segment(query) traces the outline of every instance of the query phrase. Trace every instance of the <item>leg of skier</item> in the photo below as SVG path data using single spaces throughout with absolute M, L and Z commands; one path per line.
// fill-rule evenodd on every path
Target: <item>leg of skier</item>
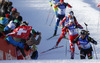
M 73 43 L 74 36 L 73 35 L 69 35 L 69 39 L 71 52 L 71 59 L 74 59 L 74 53 L 75 45 Z
M 79 35 L 77 34 L 75 35 L 69 35 L 70 46 L 71 52 L 71 59 L 74 59 L 74 54 L 75 48 L 75 44 L 73 44 L 73 40 Z
M 62 32 L 61 35 L 56 44 L 57 47 L 63 37 L 66 35 L 66 32 Z
M 81 53 L 80 58 L 81 59 L 85 59 L 86 58 L 86 54 L 84 50 L 82 50 L 84 49 L 80 50 L 80 55 Z
M 60 20 L 58 16 L 57 19 L 57 21 L 55 26 L 55 30 L 53 35 L 54 37 L 57 33 L 57 31 L 59 24 Z

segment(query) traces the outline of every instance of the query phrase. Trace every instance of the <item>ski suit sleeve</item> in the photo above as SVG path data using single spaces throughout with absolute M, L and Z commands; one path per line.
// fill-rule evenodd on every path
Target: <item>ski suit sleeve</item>
M 52 5 L 51 1 L 53 0 L 49 0 L 50 7 L 51 5 L 52 7 Z
M 72 7 L 69 3 L 68 6 L 69 8 L 73 8 Z
M 60 4 L 61 3 L 59 3 L 55 5 L 54 8 L 58 7 Z
M 64 3 L 64 5 L 70 7 L 68 8 L 72 8 L 72 6 L 70 4 L 66 3 Z
M 96 45 L 97 45 L 97 40 L 96 42 L 93 38 L 89 37 L 88 36 L 88 41 Z
M 66 25 L 62 30 L 62 32 L 64 32 L 68 31 L 68 25 Z
M 6 38 L 7 42 L 15 46 L 17 46 L 21 48 L 24 48 L 24 44 L 22 42 L 18 42 L 14 41 L 12 37 L 10 36 Z
M 75 25 L 79 25 L 78 24 L 76 17 L 74 15 L 73 19 L 74 18 Z
M 79 40 L 79 36 L 77 36 L 73 41 L 73 43 L 77 43 Z
M 77 28 L 83 29 L 83 28 L 80 24 L 76 25 L 79 27 Z
M 55 5 L 54 8 L 58 7 L 58 5 Z
M 76 17 L 74 15 L 74 20 L 76 28 L 78 28 L 83 29 L 83 28 L 77 21 Z

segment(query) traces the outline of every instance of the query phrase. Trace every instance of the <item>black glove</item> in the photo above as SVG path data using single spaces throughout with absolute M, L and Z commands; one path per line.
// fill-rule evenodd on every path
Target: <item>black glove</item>
M 51 5 L 50 5 L 51 7 L 53 6 Z
M 89 31 L 86 31 L 86 35 L 90 35 Z
M 97 42 L 95 40 L 94 44 L 97 45 Z
M 77 24 L 76 26 L 75 24 L 75 28 L 78 28 Z
M 41 33 L 37 31 L 36 34 L 37 35 L 39 35 Z

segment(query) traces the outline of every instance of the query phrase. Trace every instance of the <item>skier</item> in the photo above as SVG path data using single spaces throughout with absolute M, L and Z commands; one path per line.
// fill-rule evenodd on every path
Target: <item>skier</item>
M 54 6 L 58 4 L 60 1 L 61 0 L 49 0 L 49 3 L 52 8 L 52 4 L 51 1 L 53 1 L 53 8 L 55 15 L 57 14 L 58 8 L 59 7 L 55 8 L 54 7 Z
M 55 47 L 57 47 L 61 40 L 66 34 L 68 31 L 69 33 L 69 39 L 71 52 L 71 59 L 74 59 L 74 53 L 75 49 L 74 51 L 75 47 L 75 44 L 73 44 L 73 40 L 78 36 L 78 33 L 76 29 L 79 28 L 79 29 L 83 29 L 83 27 L 78 25 L 76 27 L 75 25 L 73 17 L 72 19 L 69 19 L 69 23 L 62 29 L 62 31 L 61 35 L 58 40 Z M 78 47 L 80 50 L 80 45 L 79 47 L 80 43 L 78 41 L 77 43 Z
M 82 26 L 80 24 L 79 25 L 75 16 L 74 17 L 74 12 L 72 11 L 70 11 L 67 17 L 66 15 L 60 23 L 60 24 L 63 29 L 63 22 L 66 22 L 66 24 L 69 23 L 69 19 L 72 18 L 74 19 L 75 26 L 76 25 Z
M 81 47 L 80 52 L 80 57 L 81 59 L 85 59 L 87 54 L 88 58 L 88 59 L 92 59 L 93 57 L 92 56 L 92 52 L 93 50 L 91 45 L 90 42 L 96 45 L 97 45 L 97 43 L 94 39 L 89 36 L 89 32 L 88 34 L 87 31 L 83 30 L 82 29 L 80 33 L 81 35 L 74 39 L 73 43 L 75 43 L 79 42 Z
M 65 16 L 65 10 L 67 6 L 70 8 L 71 8 L 73 7 L 69 4 L 64 2 L 64 0 L 60 0 L 60 3 L 54 6 L 54 8 L 58 8 L 57 7 L 59 8 L 58 13 L 57 15 L 56 13 L 57 18 L 57 22 L 56 23 L 54 32 L 53 36 L 55 36 L 57 32 L 58 27 L 60 20 L 62 20 Z M 64 22 L 63 25 L 64 27 Z
M 100 7 L 100 3 L 96 6 L 99 7 Z

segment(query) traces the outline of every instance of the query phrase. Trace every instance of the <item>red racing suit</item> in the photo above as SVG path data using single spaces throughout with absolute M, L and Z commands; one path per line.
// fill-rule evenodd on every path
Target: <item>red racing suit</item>
M 71 52 L 71 56 L 74 56 L 75 46 L 75 44 L 73 44 L 73 40 L 79 35 L 77 31 L 77 28 L 83 29 L 84 28 L 80 25 L 78 25 L 76 29 L 75 24 L 72 25 L 68 24 L 62 29 L 62 31 L 61 35 L 56 44 L 57 47 L 63 37 L 65 36 L 68 31 L 69 33 L 69 39 Z M 78 47 L 80 50 L 80 44 L 81 43 L 77 42 Z

